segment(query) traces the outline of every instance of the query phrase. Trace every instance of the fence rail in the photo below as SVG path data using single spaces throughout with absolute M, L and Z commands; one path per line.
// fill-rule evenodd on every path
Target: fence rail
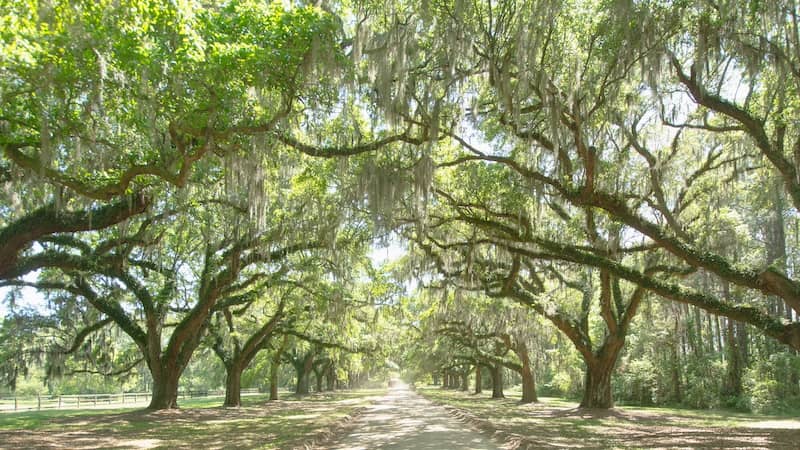
M 27 397 L 0 397 L 0 412 L 24 411 L 52 409 L 78 409 L 99 407 L 142 404 L 150 401 L 151 393 L 147 392 L 134 393 L 87 394 L 75 395 L 60 395 L 54 396 L 42 395 Z M 190 390 L 178 392 L 178 399 L 224 396 L 225 390 Z M 257 388 L 241 389 L 241 395 L 255 395 L 260 392 Z

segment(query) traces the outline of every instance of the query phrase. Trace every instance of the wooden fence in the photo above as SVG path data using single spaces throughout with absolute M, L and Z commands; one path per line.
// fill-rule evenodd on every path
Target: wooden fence
M 50 396 L 44 395 L 29 397 L 0 397 L 0 412 L 24 411 L 54 409 L 77 409 L 101 407 L 133 405 L 146 403 L 150 401 L 151 393 L 145 392 L 143 393 L 122 393 L 100 394 L 65 395 Z M 221 390 L 191 390 L 189 391 L 181 391 L 177 394 L 179 399 L 224 396 L 225 392 Z M 255 395 L 260 392 L 257 388 L 241 389 L 242 395 Z

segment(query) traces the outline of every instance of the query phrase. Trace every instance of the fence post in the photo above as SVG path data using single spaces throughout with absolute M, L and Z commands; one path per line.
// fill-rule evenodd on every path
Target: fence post
M 77 402 L 77 409 L 80 409 L 80 395 L 78 395 L 76 396 Z
M 14 410 L 16 411 L 18 408 L 18 400 L 16 395 L 15 393 L 14 400 Z
M 60 409 L 62 406 L 62 398 L 60 394 L 58 397 L 58 408 Z
M 41 410 L 41 396 L 38 392 L 37 395 L 37 410 Z
M 97 404 L 97 396 L 95 393 L 92 397 L 93 402 L 93 406 L 96 406 Z

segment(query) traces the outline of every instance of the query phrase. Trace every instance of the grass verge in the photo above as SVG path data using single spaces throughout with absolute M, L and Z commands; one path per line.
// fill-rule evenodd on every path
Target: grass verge
M 444 405 L 460 418 L 490 432 L 498 431 L 518 448 L 696 448 L 703 447 L 726 448 L 796 448 L 800 439 L 800 421 L 784 416 L 768 416 L 720 411 L 697 411 L 667 408 L 646 408 L 624 407 L 607 410 L 590 410 L 578 408 L 576 403 L 550 398 L 542 398 L 539 403 L 523 405 L 513 398 L 493 400 L 486 394 L 473 394 L 427 387 L 417 391 L 436 403 Z
M 274 402 L 267 402 L 265 397 L 245 397 L 241 408 L 221 408 L 219 399 L 196 399 L 183 402 L 180 410 L 152 411 L 124 409 L 26 412 L 0 415 L 0 448 L 49 448 L 53 449 L 110 448 L 184 448 L 188 449 L 223 448 L 247 448 L 280 449 L 291 448 L 311 436 L 324 431 L 354 411 L 370 403 L 383 394 L 385 390 L 357 390 L 325 393 L 302 398 L 290 397 Z

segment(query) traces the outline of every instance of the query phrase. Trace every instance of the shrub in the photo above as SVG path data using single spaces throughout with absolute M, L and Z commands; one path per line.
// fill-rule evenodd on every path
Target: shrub
M 749 369 L 745 372 L 744 381 L 744 389 L 749 405 L 749 409 L 756 413 L 783 412 L 792 410 L 800 401 L 800 387 L 798 383 L 798 374 L 800 374 L 800 358 L 788 352 L 778 352 L 765 359 L 760 359 Z
M 721 406 L 720 385 L 720 380 L 724 379 L 725 373 L 725 366 L 723 362 L 710 357 L 693 359 L 687 366 L 686 373 L 686 379 L 683 402 L 690 407 L 699 409 L 716 408 Z
M 652 405 L 656 401 L 658 389 L 657 382 L 657 369 L 649 359 L 643 358 L 629 361 L 613 380 L 614 395 L 617 401 L 631 404 L 642 405 Z

